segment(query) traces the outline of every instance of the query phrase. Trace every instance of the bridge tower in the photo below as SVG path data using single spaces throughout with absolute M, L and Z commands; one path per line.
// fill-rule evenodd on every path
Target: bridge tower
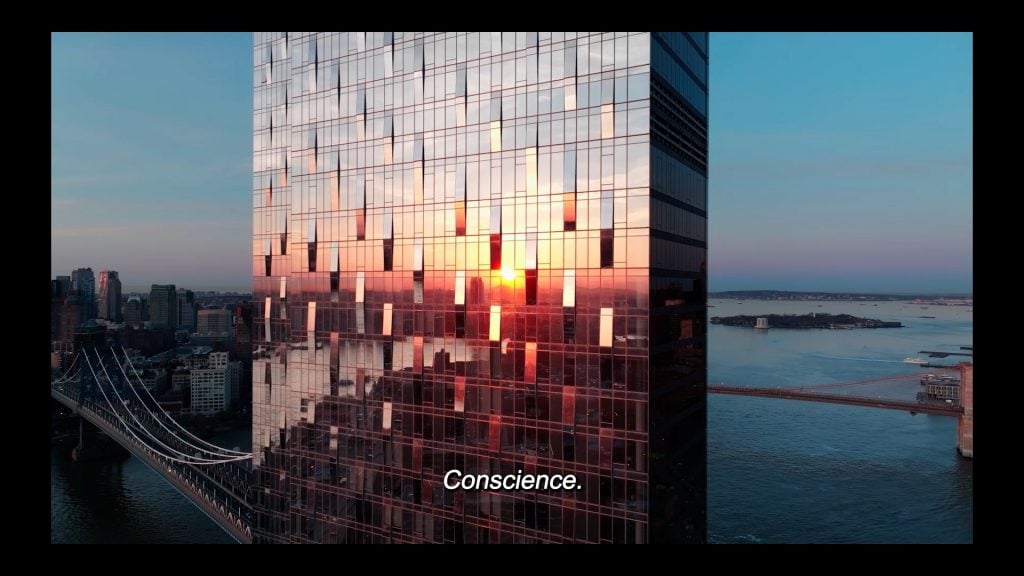
M 85 401 L 93 399 L 98 392 L 96 379 L 88 367 L 86 356 L 87 349 L 81 348 L 77 351 L 80 368 L 77 379 L 74 384 L 74 388 L 78 395 L 78 409 L 80 410 Z M 95 360 L 90 359 L 95 367 Z
M 963 414 L 959 416 L 957 430 L 957 449 L 961 456 L 973 459 L 973 363 L 960 363 L 961 379 L 960 402 L 963 409 Z
M 73 383 L 73 388 L 77 393 L 77 404 L 76 411 L 79 421 L 79 441 L 72 453 L 72 457 L 76 460 L 87 458 L 95 442 L 95 436 L 96 432 L 94 426 L 86 426 L 85 419 L 81 415 L 84 401 L 91 400 L 96 392 L 98 383 L 87 366 L 85 355 L 87 349 L 83 347 L 78 347 L 78 357 L 79 369 L 78 374 Z

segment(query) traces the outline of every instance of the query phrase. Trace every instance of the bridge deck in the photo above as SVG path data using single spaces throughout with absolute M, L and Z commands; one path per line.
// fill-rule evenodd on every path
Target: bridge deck
M 761 388 L 712 385 L 708 387 L 708 392 L 713 393 L 783 399 L 798 400 L 899 410 L 914 413 L 921 413 L 945 416 L 960 416 L 963 412 L 961 406 L 919 403 L 915 401 L 830 394 L 823 394 L 819 392 L 782 388 Z
M 238 510 L 231 510 L 232 505 L 226 497 L 224 502 L 216 495 L 216 490 L 206 489 L 207 485 L 215 486 L 216 481 L 208 475 L 191 466 L 165 462 L 134 438 L 126 434 L 108 418 L 93 409 L 80 405 L 74 398 L 51 386 L 51 397 L 67 407 L 104 432 L 163 478 L 239 543 L 252 543 L 250 522 L 251 510 L 243 506 L 237 506 Z M 231 490 L 221 487 L 221 491 L 231 494 Z

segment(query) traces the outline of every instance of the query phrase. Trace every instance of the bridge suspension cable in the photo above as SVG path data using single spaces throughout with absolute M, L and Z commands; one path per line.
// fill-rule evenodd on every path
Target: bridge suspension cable
M 192 438 L 197 442 L 222 451 L 233 454 L 251 456 L 251 452 L 236 451 L 220 447 L 202 439 L 189 431 L 170 416 L 156 400 L 143 383 L 142 388 L 164 416 L 185 434 Z M 141 384 L 142 380 L 123 346 L 121 348 L 128 364 L 134 374 Z
M 204 452 L 221 459 L 229 458 L 233 455 L 214 451 L 204 447 L 198 446 L 189 442 L 167 427 L 162 421 L 146 404 L 135 388 L 120 362 L 112 346 L 111 351 L 120 371 L 128 383 L 128 385 L 142 406 L 154 421 L 168 433 L 174 435 L 183 443 L 193 449 Z M 148 392 L 140 377 L 140 384 L 142 388 Z M 245 453 L 239 453 L 234 456 L 241 456 Z M 159 405 L 151 395 L 149 396 L 158 405 Z M 226 451 L 228 449 L 220 449 Z
M 128 406 L 127 402 L 120 394 L 115 386 L 106 369 L 99 352 L 95 351 L 98 359 L 98 363 L 105 375 L 107 380 L 118 399 L 128 412 L 129 416 L 135 421 L 137 428 L 163 447 L 186 458 L 190 458 L 193 463 L 218 463 L 227 462 L 231 460 L 215 460 L 194 456 L 178 450 L 163 442 L 147 429 Z M 124 425 L 130 428 L 132 425 L 123 419 L 116 411 L 108 399 L 108 404 L 110 405 L 114 415 Z M 106 394 L 98 380 L 97 383 L 106 398 Z M 86 357 L 88 363 L 88 357 Z
M 177 462 L 194 465 L 209 465 L 226 463 L 236 461 L 236 459 L 212 460 L 193 456 L 175 449 L 162 441 L 145 428 L 131 412 L 126 403 L 121 397 L 109 376 L 97 352 L 99 364 L 107 377 L 108 382 L 120 401 L 138 425 L 133 425 L 125 420 L 117 411 L 105 391 L 86 354 L 86 361 L 97 380 L 97 384 L 103 394 L 112 414 L 136 440 L 145 445 L 162 457 Z M 135 434 L 133 428 L 138 429 L 164 448 L 185 458 L 185 460 L 166 454 Z
M 66 382 L 76 377 L 80 372 L 76 372 L 76 376 L 72 376 L 71 378 L 68 378 L 68 375 L 74 367 L 77 362 L 81 352 L 78 353 L 80 354 L 76 354 L 71 364 L 64 373 L 64 374 L 55 381 L 55 383 L 61 383 Z
M 62 384 L 73 380 L 77 378 L 81 372 L 80 368 L 73 376 L 66 378 L 61 378 L 54 381 L 53 380 L 53 384 Z
M 129 416 L 136 422 L 135 427 L 127 422 L 114 407 L 87 355 L 85 359 L 109 407 L 112 414 L 136 440 L 157 452 L 160 456 L 169 460 L 185 464 L 196 465 L 204 465 L 221 464 L 248 459 L 252 455 L 215 460 L 193 456 L 175 449 L 159 439 L 143 425 L 128 407 L 126 402 L 120 395 L 106 370 L 98 351 L 96 351 L 98 363 L 105 375 L 108 383 L 118 399 L 128 412 Z M 133 431 L 133 427 L 137 428 L 166 450 L 184 457 L 185 459 L 178 458 L 162 452 L 141 438 Z

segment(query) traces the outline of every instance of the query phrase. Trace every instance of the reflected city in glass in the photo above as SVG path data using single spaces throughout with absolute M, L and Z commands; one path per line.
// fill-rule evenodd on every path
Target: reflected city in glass
M 261 542 L 394 543 L 603 542 L 705 542 L 706 407 L 707 33 L 282 33 L 254 34 L 253 276 L 254 280 L 253 443 L 256 472 L 256 539 Z M 448 490 L 441 480 L 453 468 L 468 474 L 573 474 L 579 490 Z

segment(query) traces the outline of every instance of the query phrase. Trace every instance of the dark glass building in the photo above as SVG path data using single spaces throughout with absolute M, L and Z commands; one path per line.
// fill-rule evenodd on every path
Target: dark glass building
M 99 317 L 115 322 L 120 322 L 122 318 L 121 295 L 121 283 L 117 271 L 104 270 L 99 273 Z
M 707 33 L 370 33 L 255 33 L 254 42 L 253 440 L 256 492 L 255 537 L 260 542 L 420 542 L 455 543 L 540 542 L 704 542 L 705 471 L 707 110 Z M 577 489 L 471 490 L 445 484 L 452 469 L 463 475 L 573 475 Z
M 177 327 L 178 316 L 177 309 L 177 294 L 175 285 L 161 285 L 153 284 L 151 288 L 149 301 L 150 315 L 150 320 L 154 328 L 173 328 Z

